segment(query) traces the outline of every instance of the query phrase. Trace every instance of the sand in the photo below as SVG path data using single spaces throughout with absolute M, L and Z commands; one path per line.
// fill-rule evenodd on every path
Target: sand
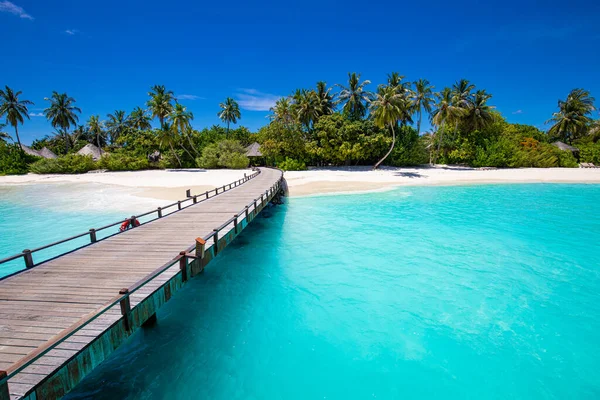
M 292 196 L 302 196 L 387 190 L 400 186 L 435 185 L 450 185 L 504 183 L 600 183 L 600 169 L 565 169 L 561 168 L 541 169 L 512 169 L 480 170 L 462 167 L 437 166 L 433 168 L 384 168 L 373 172 L 367 167 L 329 168 L 317 168 L 306 171 L 294 171 L 284 173 Z M 92 183 L 123 188 L 132 196 L 165 201 L 172 201 L 184 198 L 186 189 L 192 189 L 192 193 L 199 193 L 232 182 L 252 172 L 248 170 L 215 170 L 187 169 L 185 170 L 158 170 L 146 171 L 90 173 L 75 175 L 38 175 L 8 176 L 0 177 L 0 185 L 27 185 L 61 183 Z

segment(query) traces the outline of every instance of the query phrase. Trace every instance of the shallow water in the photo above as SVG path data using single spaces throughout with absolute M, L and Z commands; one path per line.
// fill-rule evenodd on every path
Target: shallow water
M 217 399 L 514 398 L 518 399 L 593 398 L 600 397 L 600 372 L 597 361 L 600 356 L 600 186 L 542 184 L 404 188 L 384 193 L 291 199 L 286 206 L 273 208 L 266 217 L 259 218 L 199 276 L 160 310 L 156 326 L 138 332 L 70 394 L 68 399 Z
M 153 201 L 132 196 L 121 189 L 99 184 L 35 184 L 37 185 L 0 186 L 0 259 L 22 252 L 25 248 L 32 249 L 117 221 L 132 215 L 152 209 Z M 34 253 L 34 261 L 38 263 L 64 252 L 89 243 L 89 236 Z M 23 258 L 0 265 L 0 277 L 24 269 Z M 119 229 L 117 227 L 98 233 L 98 239 L 114 233 Z

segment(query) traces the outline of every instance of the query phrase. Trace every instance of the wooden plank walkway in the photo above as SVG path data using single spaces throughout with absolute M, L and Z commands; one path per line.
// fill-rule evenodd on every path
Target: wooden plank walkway
M 281 171 L 262 167 L 260 174 L 243 184 L 209 199 L 136 228 L 85 247 L 0 281 L 0 371 L 13 371 L 54 340 L 115 299 L 121 289 L 130 287 L 171 261 L 182 251 L 194 244 L 196 238 L 205 237 L 238 213 L 243 219 L 243 209 L 283 179 Z M 11 399 L 18 399 L 36 392 L 31 390 L 62 367 L 80 351 L 123 317 L 118 304 L 69 337 L 9 380 L 8 387 Z M 132 308 L 170 281 L 181 270 L 177 264 L 161 273 L 139 290 L 130 296 Z M 234 228 L 232 222 L 218 234 L 221 238 Z M 206 249 L 213 244 L 207 240 Z

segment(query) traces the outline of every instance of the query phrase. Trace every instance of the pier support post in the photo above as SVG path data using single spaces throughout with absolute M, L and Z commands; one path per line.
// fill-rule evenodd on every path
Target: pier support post
M 186 197 L 188 198 L 192 197 L 191 194 L 191 189 L 187 189 L 186 192 Z
M 31 251 L 28 249 L 24 249 L 23 252 L 25 264 L 28 269 L 33 267 L 34 265 Z
M 181 202 L 179 199 L 178 204 L 178 210 L 181 210 Z
M 193 203 L 196 204 L 197 202 L 197 196 L 193 196 Z
M 207 200 L 209 197 L 209 193 L 207 190 L 205 194 L 206 198 Z
M 95 243 L 97 240 L 95 228 L 94 230 L 93 228 L 89 230 L 90 238 L 91 243 Z
M 240 215 L 236 214 L 234 216 L 234 231 L 237 236 L 238 233 L 238 216 Z
M 120 305 L 121 313 L 123 317 L 124 324 L 127 331 L 130 331 L 132 327 L 131 324 L 131 312 L 130 299 L 128 295 L 120 301 Z M 128 288 L 124 288 L 119 291 L 119 295 L 125 295 L 129 293 Z
M 202 273 L 204 269 L 205 247 L 206 241 L 202 238 L 196 238 L 196 249 L 195 254 L 198 259 L 199 264 L 200 268 L 200 273 Z
M 162 208 L 160 207 L 157 208 L 158 218 L 162 218 Z
M 10 395 L 8 387 L 8 381 L 4 381 L 6 382 L 0 383 L 0 400 L 10 400 Z M 7 376 L 7 372 L 3 370 L 0 370 L 0 381 L 6 378 Z
M 188 280 L 187 261 L 186 252 L 181 250 L 180 255 L 179 264 L 182 275 L 182 282 L 186 282 Z
M 218 233 L 219 233 L 218 229 L 213 229 L 214 235 L 213 234 L 214 242 L 214 251 L 215 257 L 218 253 Z

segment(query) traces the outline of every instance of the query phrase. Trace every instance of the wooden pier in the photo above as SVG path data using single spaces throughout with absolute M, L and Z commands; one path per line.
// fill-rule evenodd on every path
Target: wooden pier
M 251 175 L 233 183 L 170 205 L 176 211 L 167 215 L 164 207 L 142 215 L 156 214 L 156 219 L 121 233 L 99 240 L 96 234 L 104 229 L 119 229 L 119 223 L 81 234 L 57 243 L 88 235 L 90 244 L 40 264 L 34 265 L 35 252 L 47 246 L 4 259 L 0 263 L 22 258 L 28 269 L 0 280 L 0 400 L 17 399 L 57 399 L 66 394 L 142 325 L 152 323 L 156 318 L 156 311 L 192 278 L 196 275 L 246 227 L 270 201 L 282 195 L 286 185 L 280 170 L 261 168 Z

